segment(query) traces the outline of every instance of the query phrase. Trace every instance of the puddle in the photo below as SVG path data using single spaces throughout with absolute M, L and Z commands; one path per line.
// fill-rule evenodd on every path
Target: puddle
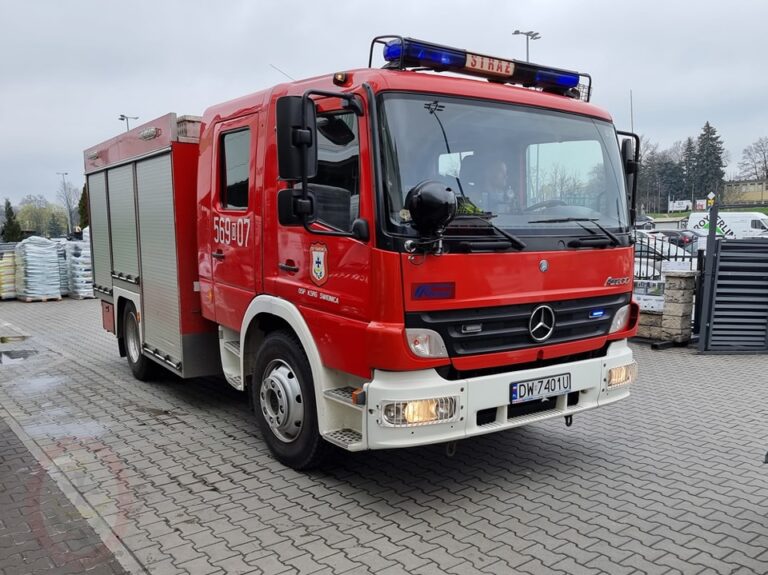
M 19 363 L 38 353 L 36 350 L 11 350 L 0 352 L 0 364 L 14 364 Z
M 12 336 L 0 336 L 0 344 L 11 343 L 24 341 L 30 336 L 20 335 L 14 335 Z

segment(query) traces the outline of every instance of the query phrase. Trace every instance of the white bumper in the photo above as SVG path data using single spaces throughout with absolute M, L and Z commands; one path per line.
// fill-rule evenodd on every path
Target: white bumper
M 367 398 L 365 416 L 367 443 L 369 449 L 395 448 L 451 441 L 511 428 L 542 420 L 570 415 L 620 400 L 629 396 L 629 384 L 609 389 L 606 382 L 609 369 L 632 363 L 633 353 L 625 341 L 610 343 L 606 357 L 560 364 L 539 368 L 453 381 L 445 380 L 433 370 L 406 372 L 375 371 L 373 380 L 366 386 Z M 386 402 L 435 398 L 453 396 L 459 399 L 459 417 L 453 422 L 401 427 L 384 426 L 382 408 Z M 571 393 L 551 399 L 545 405 L 535 402 L 546 410 L 527 413 L 531 406 L 510 408 L 510 384 L 564 373 L 571 373 Z M 478 411 L 481 415 L 478 423 Z

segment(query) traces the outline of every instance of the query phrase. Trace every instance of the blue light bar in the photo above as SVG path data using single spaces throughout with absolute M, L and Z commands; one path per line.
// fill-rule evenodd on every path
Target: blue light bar
M 603 309 L 598 309 L 590 311 L 589 316 L 590 319 L 595 319 L 602 318 L 605 314 L 605 310 Z
M 536 85 L 553 85 L 567 89 L 577 87 L 579 83 L 579 75 L 575 73 L 544 69 L 541 69 L 536 72 L 535 81 Z
M 402 56 L 404 66 L 421 66 L 431 68 L 463 68 L 466 61 L 466 51 L 440 46 L 424 42 L 407 39 L 396 39 L 387 43 L 384 48 L 384 59 L 390 62 L 399 62 Z
M 482 77 L 494 82 L 516 84 L 566 96 L 579 98 L 579 94 L 572 89 L 579 87 L 582 73 L 541 66 L 529 63 L 502 59 L 410 38 L 394 37 L 379 37 L 373 41 L 384 44 L 383 56 L 388 65 L 384 67 L 404 70 L 410 68 L 424 68 L 436 71 L 448 71 L 463 74 Z

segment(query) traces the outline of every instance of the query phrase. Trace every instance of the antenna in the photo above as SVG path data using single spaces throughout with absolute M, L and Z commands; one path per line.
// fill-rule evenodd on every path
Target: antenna
M 269 66 L 271 67 L 285 76 L 292 81 L 295 81 L 295 79 L 282 70 L 276 66 L 270 63 Z

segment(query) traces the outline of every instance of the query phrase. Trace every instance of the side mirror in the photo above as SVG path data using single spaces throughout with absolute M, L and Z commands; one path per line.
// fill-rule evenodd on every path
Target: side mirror
M 314 103 L 311 99 L 300 96 L 285 96 L 278 99 L 276 109 L 277 131 L 277 145 L 279 177 L 284 180 L 299 180 L 303 177 L 310 178 L 315 177 L 317 170 L 317 155 L 316 108 Z
M 630 208 L 630 225 L 634 227 L 636 218 L 636 199 L 637 181 L 640 163 L 639 159 L 640 147 L 640 137 L 633 133 L 617 131 L 618 135 L 624 138 L 621 144 L 621 149 L 622 161 L 625 173 L 628 201 Z
M 305 198 L 301 188 L 287 188 L 279 191 L 277 196 L 278 204 L 278 220 L 280 224 L 284 226 L 303 225 L 304 221 L 310 222 L 314 220 L 315 204 L 314 194 L 308 193 Z
M 404 207 L 409 211 L 413 226 L 423 237 L 436 237 L 441 235 L 443 230 L 455 217 L 457 210 L 457 199 L 453 191 L 440 182 L 432 180 L 427 180 L 418 184 L 409 191 L 405 199 Z

